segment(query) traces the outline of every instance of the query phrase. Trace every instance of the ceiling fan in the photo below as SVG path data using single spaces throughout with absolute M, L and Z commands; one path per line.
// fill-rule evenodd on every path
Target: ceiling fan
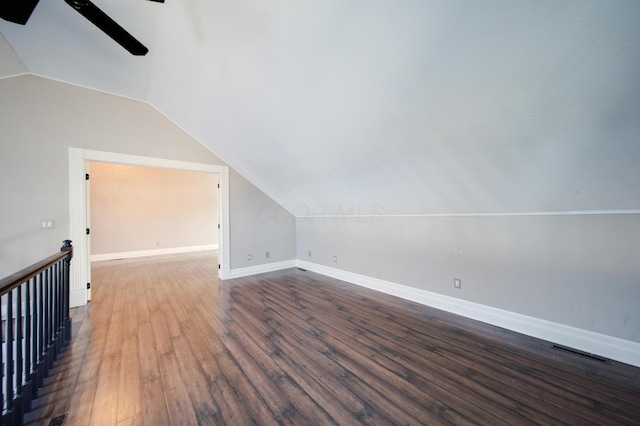
M 64 1 L 118 43 L 133 55 L 141 56 L 146 55 L 148 49 L 128 32 L 89 0 L 66 0 Z M 2 0 L 0 3 L 0 18 L 12 22 L 25 25 L 39 1 L 40 0 Z M 157 2 L 164 3 L 164 0 L 150 0 Z

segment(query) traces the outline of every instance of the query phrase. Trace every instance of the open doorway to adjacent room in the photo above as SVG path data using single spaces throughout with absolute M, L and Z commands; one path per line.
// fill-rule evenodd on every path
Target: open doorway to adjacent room
M 70 233 L 74 248 L 74 259 L 71 264 L 70 293 L 70 307 L 83 306 L 91 297 L 91 255 L 116 256 L 120 258 L 128 256 L 159 254 L 164 251 L 191 250 L 216 247 L 215 236 L 217 235 L 217 255 L 219 276 L 229 272 L 229 170 L 227 166 L 198 163 L 125 154 L 96 151 L 69 147 L 70 219 Z M 120 225 L 116 239 L 112 234 L 102 241 L 96 251 L 91 251 L 91 164 L 104 163 L 114 166 L 134 166 L 130 169 L 120 168 L 121 172 L 133 173 L 140 172 L 137 168 L 146 169 L 146 173 L 176 172 L 209 174 L 209 180 L 201 186 L 211 185 L 211 194 L 217 194 L 217 209 L 218 215 L 212 214 L 211 220 L 201 234 L 208 234 L 207 229 L 213 229 L 213 240 L 209 237 L 196 244 L 197 229 L 188 229 L 189 238 L 185 239 L 175 233 L 166 233 L 159 239 L 160 229 L 147 226 L 144 218 L 129 218 L 130 223 Z M 134 209 L 151 192 L 166 193 L 168 184 L 173 185 L 179 180 L 187 180 L 195 175 L 179 175 L 175 174 L 163 183 L 159 188 L 135 189 L 138 194 L 126 194 L 130 198 L 119 209 Z M 171 206 L 172 212 L 164 212 L 175 220 L 179 216 L 189 218 L 182 205 Z M 161 202 L 168 201 L 166 195 L 164 200 L 156 200 L 155 208 L 169 210 L 167 205 L 162 206 Z M 129 233 L 136 234 L 131 245 L 124 242 Z M 170 204 L 181 203 L 179 195 L 175 194 Z M 131 181 L 129 186 L 120 187 L 120 191 L 133 191 Z M 147 220 L 160 220 L 158 215 Z M 182 222 L 182 228 L 192 225 Z M 164 216 L 165 226 L 169 226 L 165 220 L 172 220 Z M 107 192 L 116 190 L 113 185 Z M 186 192 L 184 187 L 178 191 Z M 104 229 L 100 232 L 112 232 Z M 204 227 L 201 221 L 198 226 Z
M 217 262 L 217 251 L 219 243 L 219 212 L 218 175 L 211 173 L 99 162 L 88 162 L 87 167 L 89 174 L 87 202 L 90 258 L 91 262 L 120 260 L 133 258 L 210 250 L 213 261 Z

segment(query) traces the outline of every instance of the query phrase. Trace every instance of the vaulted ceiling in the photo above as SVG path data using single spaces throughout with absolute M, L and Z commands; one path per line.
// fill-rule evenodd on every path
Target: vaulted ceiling
M 0 21 L 0 31 L 12 49 L 0 41 L 0 69 L 6 74 L 26 72 L 149 102 L 277 201 L 297 215 L 372 213 L 383 214 L 495 213 L 640 209 L 640 3 L 635 0 L 506 1 L 498 0 L 302 0 L 280 1 L 168 0 L 163 4 L 142 0 L 97 0 L 93 2 L 150 48 L 146 57 L 132 56 L 60 0 L 40 1 L 26 26 Z

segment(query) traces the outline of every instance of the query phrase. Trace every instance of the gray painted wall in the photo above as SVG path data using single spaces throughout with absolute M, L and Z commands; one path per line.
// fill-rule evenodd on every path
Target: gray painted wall
M 634 341 L 640 341 L 640 296 L 638 288 L 639 267 L 640 215 L 636 213 L 576 215 L 357 217 L 357 209 L 345 209 L 343 218 L 299 218 L 295 224 L 289 214 L 239 174 L 230 170 L 230 205 L 231 267 L 237 268 L 291 259 L 297 254 L 298 258 L 345 270 Z M 32 76 L 0 80 L 0 126 L 1 130 L 0 182 L 3 210 L 0 226 L 0 275 L 4 276 L 51 253 L 69 233 L 68 167 L 67 146 L 216 164 L 223 162 L 147 104 Z M 56 218 L 56 230 L 44 231 L 38 229 L 40 218 Z M 455 292 L 452 285 L 453 277 L 462 278 L 463 288 Z M 269 260 L 263 255 L 270 250 Z
M 297 218 L 297 258 L 311 262 L 397 283 L 591 331 L 640 342 L 640 261 L 640 214 L 563 214 L 557 215 L 369 217 L 335 217 Z M 462 279 L 462 288 L 458 290 L 453 287 L 453 278 Z
M 63 240 L 69 237 L 69 203 L 68 150 L 70 146 L 87 149 L 221 165 L 226 164 L 152 107 L 145 103 L 29 75 L 0 80 L 0 194 L 2 201 L 2 220 L 0 224 L 0 276 L 4 277 L 58 250 Z M 231 208 L 234 212 L 252 206 L 251 196 L 257 195 L 250 183 L 231 178 L 230 194 L 239 191 L 243 194 L 230 200 Z M 243 252 L 249 250 L 242 247 L 253 243 L 230 229 L 230 247 Z M 269 233 L 273 222 L 248 223 L 246 229 L 252 229 L 254 234 Z M 53 218 L 57 221 L 55 230 L 41 231 L 39 227 L 41 218 Z M 282 236 L 277 243 L 293 252 L 295 245 L 295 239 Z M 236 230 L 244 227 L 243 217 L 234 218 Z M 267 205 L 274 202 L 261 195 L 259 202 Z
M 295 242 L 296 224 L 294 217 L 275 203 L 270 198 L 235 171 L 231 170 L 230 175 L 230 182 L 233 188 L 230 192 L 230 231 L 234 238 L 231 242 L 231 269 L 261 265 L 259 264 L 291 260 L 295 258 L 295 244 L 291 244 L 290 240 Z M 265 258 L 268 250 L 270 258 Z M 250 254 L 252 259 L 248 260 Z

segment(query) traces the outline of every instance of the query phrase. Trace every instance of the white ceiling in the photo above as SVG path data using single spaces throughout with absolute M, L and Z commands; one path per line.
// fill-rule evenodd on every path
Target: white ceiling
M 372 213 L 395 214 L 454 213 L 494 213 L 640 209 L 640 6 L 637 0 L 516 1 L 428 0 L 306 0 L 274 1 L 168 0 L 163 4 L 140 0 L 97 0 L 93 1 L 151 49 L 146 57 L 133 57 L 85 20 L 62 0 L 41 0 L 25 27 L 0 20 L 0 30 L 28 72 L 150 102 L 295 215 Z M 11 53 L 0 44 L 2 60 Z M 12 69 L 23 67 L 11 57 Z

